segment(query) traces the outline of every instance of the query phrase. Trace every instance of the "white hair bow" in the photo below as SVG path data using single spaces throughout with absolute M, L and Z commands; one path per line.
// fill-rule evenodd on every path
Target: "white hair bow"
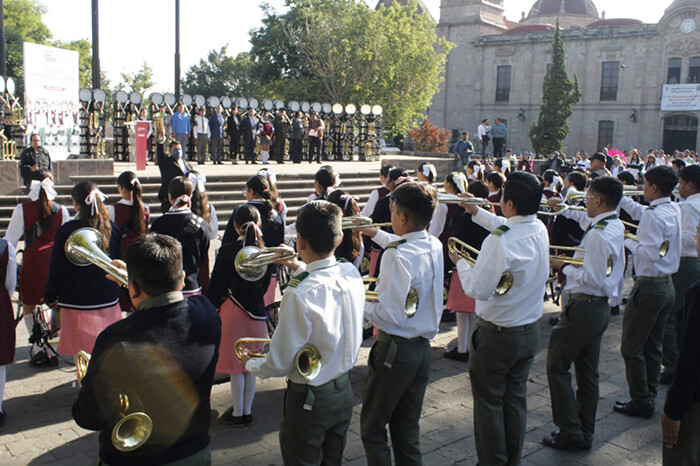
M 353 200 L 357 203 L 359 201 L 359 197 L 354 196 L 347 194 L 343 194 L 345 195 L 340 196 L 340 200 L 345 202 L 344 209 L 346 211 L 351 200 Z
M 264 177 L 268 180 L 269 184 L 276 185 L 276 174 L 274 170 L 272 169 L 262 169 L 258 171 L 257 175 L 260 176 Z
M 193 183 L 193 189 L 197 189 L 200 192 L 205 192 L 205 188 L 206 178 L 204 174 L 195 175 L 194 173 L 190 172 L 188 175 L 189 180 Z
M 53 201 L 56 197 L 57 193 L 54 188 L 54 184 L 50 178 L 45 178 L 41 182 L 37 180 L 32 180 L 30 186 L 30 190 L 27 196 L 33 201 L 37 201 L 39 198 L 41 189 L 45 189 L 44 190 L 49 201 Z
M 460 172 L 454 172 L 452 177 L 455 184 L 457 188 L 460 193 L 465 193 L 467 190 L 467 183 L 468 183 L 464 175 Z
M 431 174 L 432 174 L 434 180 L 437 176 L 437 174 L 435 166 L 429 163 L 425 163 L 423 167 L 423 175 L 427 177 Z
M 170 210 L 181 208 L 181 207 L 186 205 L 188 207 L 192 206 L 191 205 L 191 198 L 187 194 L 183 194 L 174 200 L 173 204 Z
M 134 187 L 138 184 L 140 184 L 140 182 L 138 178 L 136 176 L 135 178 L 131 180 L 131 184 L 133 188 Z
M 86 205 L 91 205 L 91 215 L 96 215 L 97 209 L 97 203 L 96 201 L 98 197 L 101 201 L 105 201 L 106 197 L 99 189 L 92 189 L 85 199 Z
M 249 228 L 253 228 L 254 230 L 254 238 L 256 242 L 261 238 L 262 238 L 262 232 L 258 225 L 255 222 L 251 221 L 245 223 L 240 227 L 242 232 L 243 232 L 244 242 L 244 246 L 246 245 L 245 243 L 245 239 L 247 235 L 247 232 Z
M 335 175 L 335 179 L 334 184 L 333 186 L 336 188 L 340 186 L 341 184 L 341 180 L 340 175 L 336 173 Z

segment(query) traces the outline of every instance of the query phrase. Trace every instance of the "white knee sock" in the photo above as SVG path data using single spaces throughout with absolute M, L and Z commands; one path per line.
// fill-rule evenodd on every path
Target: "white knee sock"
M 261 151 L 262 159 L 263 164 L 268 163 L 269 157 L 269 151 Z
M 469 314 L 465 312 L 456 312 L 457 327 L 458 335 L 458 340 L 457 351 L 460 353 L 464 353 L 468 351 Z
M 256 383 L 256 376 L 251 373 L 245 373 L 245 386 L 244 397 L 243 414 L 248 415 L 252 414 L 252 408 L 253 400 L 255 395 Z
M 230 384 L 231 386 L 231 392 L 232 406 L 233 410 L 232 415 L 239 417 L 243 415 L 245 382 L 245 374 L 241 373 L 231 374 Z
M 6 380 L 6 365 L 2 365 L 1 367 L 0 365 L 0 411 L 2 411 L 2 404 L 4 396 L 4 392 Z
M 33 316 L 30 312 L 30 314 L 24 314 L 23 320 L 27 329 L 28 336 L 32 336 L 34 321 Z M 39 351 L 39 347 L 36 342 L 32 344 L 30 352 L 33 356 Z

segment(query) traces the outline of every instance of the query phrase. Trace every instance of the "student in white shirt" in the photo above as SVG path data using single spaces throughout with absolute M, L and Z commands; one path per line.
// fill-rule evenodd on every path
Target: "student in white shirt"
M 380 169 L 380 179 L 381 187 L 371 191 L 367 202 L 361 211 L 360 216 L 370 217 L 373 212 L 377 201 L 390 193 L 390 189 L 388 186 L 388 174 L 391 169 L 395 168 L 395 166 L 390 164 L 385 164 Z
M 672 202 L 670 196 L 678 180 L 673 168 L 666 166 L 658 166 L 645 173 L 644 198 L 651 206 L 643 206 L 624 196 L 619 205 L 635 220 L 640 220 L 637 233 L 639 242 L 625 238 L 625 246 L 633 255 L 634 269 L 637 276 L 624 313 L 621 350 L 625 363 L 631 401 L 615 403 L 614 410 L 626 415 L 647 418 L 653 416 L 655 410 L 654 403 L 658 388 L 662 358 L 662 348 L 664 329 L 675 298 L 675 293 L 671 276 L 678 271 L 680 261 L 681 231 L 680 209 L 677 204 Z
M 456 265 L 464 292 L 476 300 L 477 326 L 472 336 L 470 348 L 470 376 L 474 401 L 474 425 L 477 456 L 481 464 L 520 464 L 527 422 L 526 394 L 528 377 L 539 343 L 539 320 L 543 312 L 545 287 L 549 272 L 549 243 L 546 227 L 536 217 L 544 188 L 534 175 L 522 171 L 511 174 L 505 184 L 500 206 L 505 218 L 497 216 L 473 205 L 462 204 L 475 222 L 493 233 L 482 244 L 481 251 L 473 268 L 457 256 L 450 255 Z M 512 274 L 513 283 L 508 291 L 500 295 L 495 292 L 505 272 Z
M 205 163 L 207 154 L 207 146 L 210 135 L 209 122 L 205 115 L 205 108 L 203 107 L 199 109 L 198 115 L 195 117 L 194 136 L 197 149 L 197 159 L 199 165 Z

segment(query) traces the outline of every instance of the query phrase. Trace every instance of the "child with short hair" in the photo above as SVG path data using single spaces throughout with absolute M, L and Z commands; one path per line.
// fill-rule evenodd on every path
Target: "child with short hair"
M 419 421 L 425 392 L 428 381 L 431 358 L 429 341 L 437 334 L 443 306 L 443 255 L 441 242 L 425 230 L 437 206 L 437 193 L 434 187 L 424 184 L 407 182 L 394 189 L 391 194 L 391 219 L 394 235 L 373 229 L 363 231 L 385 249 L 379 274 L 378 292 L 379 303 L 366 303 L 365 316 L 378 330 L 377 339 L 370 354 L 364 388 L 361 416 L 361 435 L 369 465 L 391 464 L 391 453 L 387 444 L 386 424 L 390 426 L 395 463 L 400 464 L 421 464 Z M 414 289 L 418 296 L 417 310 L 411 317 L 406 313 L 407 297 Z

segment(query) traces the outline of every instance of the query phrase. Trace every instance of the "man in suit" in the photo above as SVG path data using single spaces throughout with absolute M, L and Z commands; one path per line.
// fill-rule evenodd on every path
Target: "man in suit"
M 255 148 L 258 131 L 259 121 L 254 115 L 254 109 L 248 109 L 247 115 L 242 119 L 239 130 L 243 135 L 244 145 L 244 151 L 246 164 L 252 161 L 252 164 L 256 164 L 255 155 Z
M 239 126 L 241 122 L 241 119 L 238 114 L 238 108 L 236 104 L 231 108 L 231 113 L 227 119 L 226 126 L 226 132 L 229 143 L 230 156 L 233 164 L 238 164 L 238 154 L 240 150 L 240 135 Z
M 171 204 L 168 198 L 168 185 L 173 178 L 180 176 L 185 176 L 192 170 L 191 166 L 184 158 L 181 144 L 176 140 L 172 140 L 169 147 L 169 155 L 166 156 L 159 153 L 157 160 L 161 176 L 161 185 L 158 194 L 158 198 L 161 202 L 161 212 L 164 213 L 170 209 Z
M 224 135 L 224 119 L 221 113 L 221 106 L 217 106 L 214 112 L 209 119 L 209 125 L 211 136 L 211 148 L 212 160 L 214 164 L 222 164 L 223 139 Z

